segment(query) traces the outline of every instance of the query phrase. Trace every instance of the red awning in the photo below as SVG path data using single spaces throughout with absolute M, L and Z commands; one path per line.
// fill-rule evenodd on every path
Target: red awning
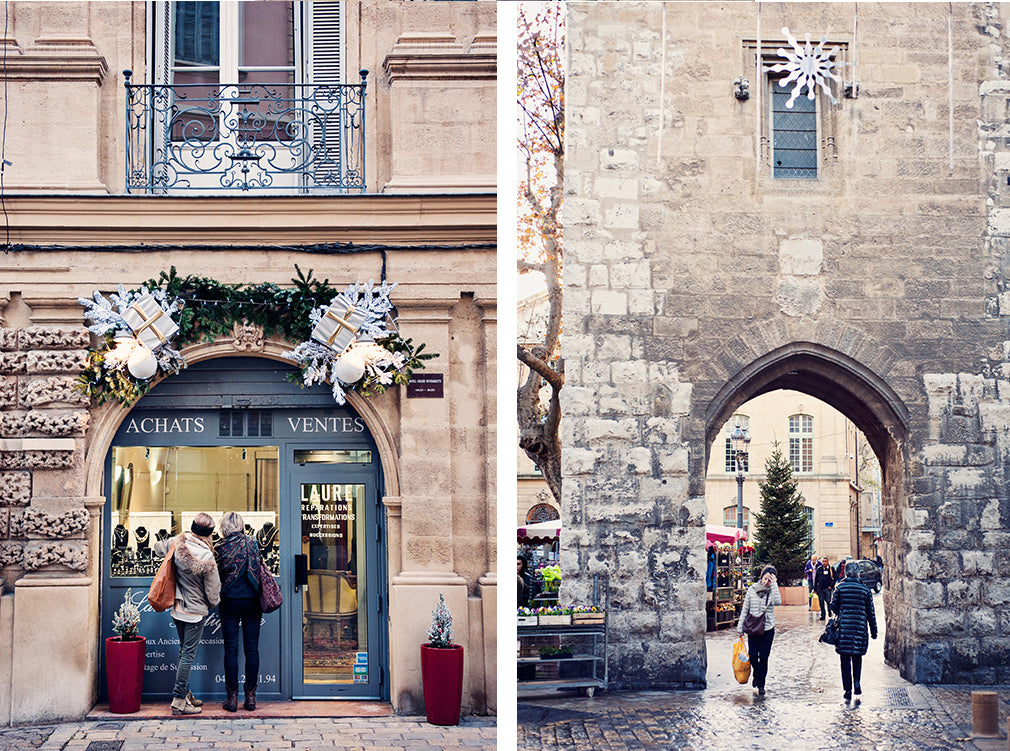
M 718 525 L 706 525 L 706 544 L 721 543 L 733 543 L 739 540 L 748 540 L 748 535 L 746 531 L 737 528 Z

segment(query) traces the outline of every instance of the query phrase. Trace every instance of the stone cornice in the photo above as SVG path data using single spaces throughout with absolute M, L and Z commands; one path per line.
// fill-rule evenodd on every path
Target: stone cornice
M 31 245 L 78 245 L 121 244 L 154 245 L 194 243 L 226 247 L 280 244 L 289 245 L 329 242 L 412 244 L 494 243 L 497 231 L 496 195 L 492 193 L 456 194 L 327 196 L 323 197 L 301 196 L 260 197 L 238 196 L 149 197 L 143 196 L 7 195 L 6 204 L 11 226 L 11 243 Z
M 494 80 L 497 74 L 496 57 L 494 53 L 431 52 L 423 54 L 412 52 L 398 52 L 394 50 L 383 62 L 384 69 L 388 75 L 391 83 L 404 80 Z
M 38 40 L 35 45 L 22 50 L 16 47 L 10 49 L 10 42 L 4 63 L 7 79 L 13 81 L 22 80 L 45 81 L 91 81 L 101 85 L 109 71 L 108 64 L 89 40 Z

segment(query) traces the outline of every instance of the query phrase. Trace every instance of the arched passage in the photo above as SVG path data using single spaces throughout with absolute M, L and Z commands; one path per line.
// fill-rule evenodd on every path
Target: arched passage
M 909 412 L 899 397 L 885 382 L 869 369 L 849 356 L 814 343 L 794 343 L 776 349 L 743 368 L 725 384 L 711 401 L 705 412 L 706 438 L 706 455 L 720 427 L 741 404 L 758 395 L 779 389 L 789 389 L 808 394 L 827 403 L 847 416 L 866 436 L 886 473 L 889 456 L 907 439 Z
M 801 392 L 829 404 L 850 420 L 865 436 L 879 461 L 883 476 L 882 498 L 883 512 L 881 537 L 895 551 L 901 538 L 899 509 L 906 505 L 907 445 L 909 430 L 909 411 L 899 396 L 873 371 L 847 355 L 817 344 L 803 342 L 785 345 L 755 360 L 729 379 L 710 401 L 705 410 L 705 465 L 721 428 L 740 406 L 757 396 L 780 389 Z M 900 607 L 898 588 L 892 584 L 884 599 L 887 628 L 885 654 L 889 662 L 899 667 L 909 631 L 906 611 Z M 885 567 L 885 583 L 892 577 L 896 567 Z

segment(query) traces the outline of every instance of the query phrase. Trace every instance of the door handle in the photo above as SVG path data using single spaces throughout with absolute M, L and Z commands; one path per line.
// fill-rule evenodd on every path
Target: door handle
M 294 586 L 295 592 L 299 592 L 299 587 L 307 585 L 308 581 L 308 557 L 304 554 L 296 554 L 294 557 L 294 567 L 295 573 Z

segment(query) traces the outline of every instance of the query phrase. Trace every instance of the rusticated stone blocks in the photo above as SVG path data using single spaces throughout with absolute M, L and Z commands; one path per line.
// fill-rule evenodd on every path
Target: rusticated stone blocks
M 83 411 L 73 412 L 41 411 L 32 410 L 26 413 L 8 413 L 0 416 L 0 437 L 22 437 L 37 434 L 42 434 L 48 436 L 65 436 L 79 434 L 83 434 L 86 429 L 89 419 L 89 413 Z
M 57 403 L 81 405 L 87 404 L 87 398 L 82 392 L 75 388 L 76 378 L 72 376 L 52 376 L 41 378 L 35 378 L 24 381 L 17 392 L 19 404 L 24 407 L 36 407 L 52 403 Z M 2 406 L 3 394 L 2 378 L 0 381 L 0 406 Z
M 62 539 L 86 533 L 89 527 L 89 513 L 85 508 L 70 509 L 61 513 L 50 513 L 40 508 L 30 507 L 25 509 L 22 524 L 24 534 L 28 537 L 42 537 L 54 539 Z
M 0 472 L 0 506 L 26 506 L 30 500 L 31 486 L 31 474 L 26 471 L 14 471 L 12 472 Z
M 87 541 L 79 542 L 28 542 L 24 548 L 24 568 L 29 571 L 37 571 L 41 569 L 67 569 L 75 571 L 85 571 L 88 560 Z
M 74 452 L 70 450 L 52 450 L 50 451 L 14 451 L 0 452 L 0 469 L 64 469 L 72 466 L 74 458 Z

